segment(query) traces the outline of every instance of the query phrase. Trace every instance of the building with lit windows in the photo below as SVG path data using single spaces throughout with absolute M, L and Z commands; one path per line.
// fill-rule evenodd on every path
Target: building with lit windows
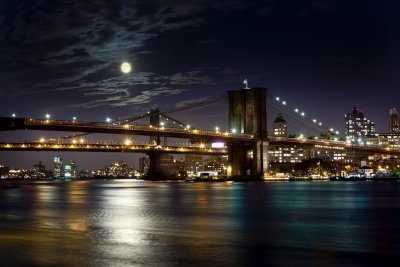
M 351 113 L 345 114 L 346 130 L 346 141 L 349 143 L 355 143 L 364 144 L 367 136 L 371 136 L 376 133 L 374 120 L 372 121 L 364 117 L 364 114 L 355 107 L 354 107 Z
M 286 137 L 288 136 L 287 123 L 285 119 L 284 121 L 283 115 L 280 113 L 278 113 L 277 118 L 274 120 L 273 125 L 273 135 L 275 136 L 282 137 Z
M 220 175 L 227 175 L 228 162 L 228 158 L 225 156 L 211 156 L 204 162 L 203 171 L 214 171 L 218 173 Z
M 73 178 L 77 177 L 77 171 L 76 166 L 74 161 L 70 161 L 69 163 L 65 163 L 63 167 L 63 177 L 66 178 Z
M 202 155 L 198 155 L 189 154 L 185 155 L 185 168 L 188 174 L 189 175 L 194 176 L 199 170 L 203 170 L 204 168 L 204 159 Z
M 33 165 L 33 171 L 31 175 L 34 178 L 42 178 L 47 177 L 49 176 L 49 172 L 46 170 L 46 166 L 40 161 L 38 163 Z
M 9 174 L 10 169 L 9 167 L 4 165 L 0 165 L 0 178 L 7 178 L 8 176 L 8 172 Z
M 390 109 L 389 114 L 389 132 L 391 133 L 395 133 L 400 132 L 399 114 L 398 113 L 397 109 L 394 107 Z
M 304 159 L 308 159 L 308 152 L 306 151 L 302 148 L 296 146 L 296 145 L 292 146 L 272 145 L 269 148 L 268 152 L 269 158 L 269 162 L 274 163 L 296 163 L 300 162 Z
M 57 156 L 53 158 L 54 166 L 53 172 L 54 178 L 60 178 L 64 177 L 63 160 L 60 156 Z
M 143 175 L 147 173 L 149 168 L 149 158 L 147 157 L 143 157 L 139 158 L 139 170 L 138 170 L 141 175 Z
M 367 145 L 376 146 L 380 146 L 389 148 L 400 149 L 400 132 L 396 133 L 384 133 L 376 134 L 367 138 L 366 143 Z

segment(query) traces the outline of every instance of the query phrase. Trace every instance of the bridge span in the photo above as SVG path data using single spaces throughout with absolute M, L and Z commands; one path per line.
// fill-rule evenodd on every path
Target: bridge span
M 162 126 L 158 127 L 151 125 L 139 125 L 115 123 L 89 122 L 74 121 L 26 118 L 18 118 L 0 117 L 0 131 L 19 130 L 35 130 L 56 131 L 79 132 L 94 133 L 117 134 L 153 136 L 160 136 L 189 139 L 194 138 L 199 138 L 206 141 L 227 140 L 240 140 L 249 141 L 253 139 L 254 135 L 219 131 L 202 130 L 198 129 L 183 128 L 170 128 Z
M 165 146 L 150 144 L 108 144 L 90 143 L 92 144 L 70 143 L 42 142 L 0 142 L 0 151 L 62 151 L 99 152 L 115 152 L 138 153 L 146 153 L 153 152 L 175 154 L 188 154 L 211 155 L 224 155 L 228 154 L 227 147 L 221 148 L 213 148 L 207 145 L 177 146 Z M 396 149 L 388 147 L 381 147 L 361 145 L 348 144 L 342 141 L 324 140 L 314 140 L 302 138 L 295 138 L 268 136 L 269 145 L 294 145 L 319 150 L 350 151 L 365 153 L 396 155 L 400 155 L 400 149 Z
M 211 155 L 223 155 L 227 154 L 227 149 L 225 148 L 218 149 L 214 148 L 199 146 L 182 147 L 176 146 L 136 145 L 110 144 L 64 144 L 33 142 L 25 143 L 0 143 L 0 151 L 61 151 L 74 152 L 78 151 L 83 152 L 115 152 L 138 153 L 150 153 L 155 152 L 159 153 L 180 154 L 188 154 Z
M 117 134 L 150 136 L 156 142 L 154 146 L 126 145 L 71 144 L 39 143 L 0 143 L 0 150 L 7 151 L 82 151 L 105 152 L 130 152 L 145 153 L 149 156 L 150 162 L 149 176 L 161 177 L 160 156 L 163 153 L 179 154 L 184 153 L 191 154 L 227 154 L 232 171 L 233 176 L 242 176 L 263 177 L 268 170 L 269 164 L 268 157 L 269 145 L 305 146 L 314 149 L 353 151 L 364 155 L 371 154 L 384 154 L 400 156 L 400 149 L 393 148 L 350 144 L 341 141 L 318 139 L 294 138 L 267 136 L 267 88 L 253 88 L 228 91 L 229 110 L 228 119 L 228 126 L 230 131 L 215 131 L 186 128 L 173 128 L 165 127 L 160 123 L 159 116 L 160 112 L 150 113 L 150 125 L 139 125 L 123 122 L 113 122 L 115 123 L 73 121 L 46 119 L 19 118 L 9 117 L 0 117 L 0 131 L 27 130 L 62 131 L 71 132 Z M 221 141 L 226 144 L 226 148 L 220 150 L 211 148 L 160 146 L 160 137 L 184 138 L 200 143 L 209 143 L 217 141 Z

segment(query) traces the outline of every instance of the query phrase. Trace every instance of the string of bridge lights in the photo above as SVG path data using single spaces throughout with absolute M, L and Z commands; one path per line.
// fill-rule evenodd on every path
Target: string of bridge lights
M 318 120 L 315 118 L 310 118 L 306 116 L 306 112 L 296 107 L 291 109 L 293 110 L 293 112 L 297 114 L 300 118 L 307 119 L 308 119 L 316 126 L 322 127 L 329 130 L 330 132 L 336 134 L 334 135 L 339 135 L 340 133 L 339 131 L 334 129 L 335 128 L 327 128 L 323 122 Z M 287 102 L 279 97 L 275 97 L 275 101 L 280 104 L 283 108 L 290 108 L 290 107 Z
M 56 138 L 47 138 L 41 137 L 33 142 L 38 142 L 43 143 L 47 141 L 57 141 L 63 139 L 73 139 L 70 141 L 74 144 L 81 143 L 81 144 L 85 142 L 86 141 L 82 138 L 77 139 L 77 137 L 79 137 L 91 134 L 92 133 L 83 133 L 79 134 L 69 135 L 65 136 Z M 160 120 L 160 127 L 163 128 L 168 121 L 172 122 L 174 125 L 178 125 L 183 128 L 187 130 L 191 129 L 191 125 L 183 123 L 173 118 L 160 113 L 161 114 L 158 114 L 160 119 L 164 117 L 164 120 Z M 120 123 L 124 121 L 129 121 L 127 120 L 114 120 L 110 117 L 108 116 L 103 120 L 108 124 L 110 124 L 115 122 Z M 141 119 L 147 117 L 152 112 L 150 111 L 146 112 L 148 113 L 142 114 L 138 117 L 134 118 L 133 120 Z M 52 119 L 52 115 L 50 113 L 46 113 L 43 117 L 47 120 L 51 120 Z M 76 116 L 72 116 L 72 122 L 78 122 Z M 12 117 L 16 119 L 16 114 L 12 112 Z M 126 144 L 130 143 L 130 141 L 125 141 L 125 145 Z

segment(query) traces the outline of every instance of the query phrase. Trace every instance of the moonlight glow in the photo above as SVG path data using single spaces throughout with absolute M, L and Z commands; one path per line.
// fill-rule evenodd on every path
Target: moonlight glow
M 126 62 L 125 62 L 121 64 L 121 68 L 120 66 L 122 72 L 127 74 L 128 73 L 132 72 L 131 71 L 131 67 L 130 63 Z

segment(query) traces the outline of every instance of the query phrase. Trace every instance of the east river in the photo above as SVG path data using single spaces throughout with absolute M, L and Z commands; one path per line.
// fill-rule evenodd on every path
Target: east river
M 104 181 L 44 182 L 14 183 L 0 182 L 0 266 L 325 266 L 397 266 L 400 261 L 400 182 L 265 182 L 231 183 L 225 182 L 209 183 L 159 182 L 124 180 Z

